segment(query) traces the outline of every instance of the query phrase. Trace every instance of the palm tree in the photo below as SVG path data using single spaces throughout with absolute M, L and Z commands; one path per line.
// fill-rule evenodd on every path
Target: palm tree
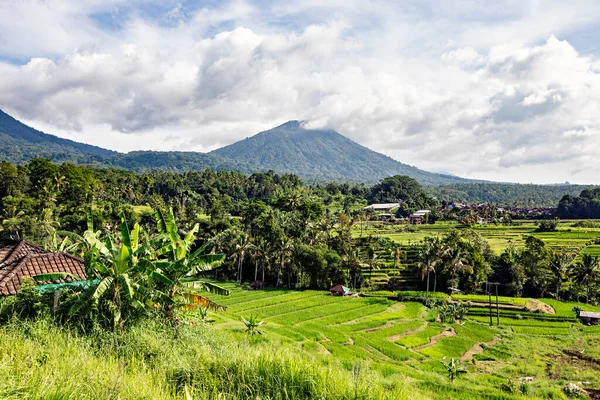
M 574 258 L 574 254 L 569 253 L 564 249 L 561 251 L 553 251 L 550 255 L 549 263 L 548 265 L 554 276 L 556 283 L 556 291 L 555 296 L 557 300 L 559 297 L 559 292 L 568 267 L 572 262 Z
M 240 286 L 242 282 L 242 268 L 246 253 L 252 248 L 252 244 L 249 236 L 246 232 L 242 231 L 236 232 L 233 240 L 234 246 L 234 254 L 236 258 L 238 263 L 237 274 L 237 279 Z
M 23 222 L 22 218 L 25 214 L 24 211 L 17 211 L 16 206 L 9 210 L 4 218 L 0 220 L 0 232 L 4 231 L 8 231 L 11 239 L 17 240 L 21 240 L 20 230 L 20 226 Z M 9 232 L 14 232 L 14 236 L 12 233 Z
M 372 278 L 372 273 L 374 269 L 379 269 L 381 262 L 379 259 L 377 254 L 374 248 L 370 246 L 367 250 L 367 258 L 364 260 L 370 271 L 370 275 L 369 278 Z
M 292 255 L 293 247 L 292 241 L 288 238 L 282 237 L 278 242 L 275 249 L 275 253 L 279 259 L 279 266 L 276 283 L 276 287 L 278 287 L 280 281 L 280 277 L 283 270 L 284 270 L 287 263 L 291 255 Z
M 399 244 L 395 244 L 392 248 L 391 255 L 394 261 L 394 268 L 398 268 L 399 261 L 401 257 L 405 257 L 406 253 Z
M 427 277 L 426 300 L 426 304 L 428 304 L 429 285 L 429 281 L 430 273 L 435 273 L 435 266 L 438 261 L 436 257 L 436 250 L 431 244 L 431 242 L 427 242 L 419 255 L 419 267 L 421 271 L 421 279 L 423 280 Z
M 451 285 L 453 290 L 457 289 L 458 284 L 457 279 L 457 273 L 461 272 L 465 272 L 472 271 L 472 267 L 467 264 L 468 261 L 460 244 L 461 243 L 452 243 L 447 249 L 446 253 L 447 261 L 447 269 L 449 269 L 451 274 Z
M 199 273 L 209 271 L 219 266 L 226 257 L 222 254 L 204 254 L 208 247 L 213 245 L 213 241 L 209 240 L 193 252 L 191 250 L 197 239 L 198 223 L 185 235 L 180 236 L 172 208 L 165 214 L 159 209 L 155 213 L 160 243 L 152 253 L 152 261 L 150 267 L 146 272 L 151 278 L 155 278 L 168 288 L 167 295 L 172 301 L 176 297 L 183 298 L 186 303 L 192 303 L 211 308 L 218 309 L 223 308 L 204 297 L 182 290 L 182 286 L 190 285 L 197 289 L 228 296 L 229 291 L 217 285 L 193 278 Z M 166 307 L 167 315 L 172 311 L 172 307 Z
M 594 283 L 598 278 L 600 274 L 599 267 L 600 262 L 598 256 L 593 256 L 589 254 L 583 254 L 581 260 L 576 263 L 573 269 L 573 278 L 580 288 L 586 285 L 586 303 L 589 303 L 589 299 Z

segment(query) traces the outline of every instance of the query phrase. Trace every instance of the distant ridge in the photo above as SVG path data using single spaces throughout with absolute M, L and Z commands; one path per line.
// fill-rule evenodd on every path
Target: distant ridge
M 290 121 L 272 129 L 209 153 L 187 152 L 136 151 L 128 153 L 121 153 L 47 134 L 29 127 L 0 110 L 0 158 L 19 165 L 37 157 L 48 158 L 55 162 L 70 162 L 89 165 L 121 168 L 138 171 L 161 170 L 180 172 L 205 169 L 238 171 L 243 173 L 264 172 L 272 170 L 278 173 L 292 173 L 309 182 L 327 181 L 375 183 L 388 176 L 399 174 L 411 176 L 426 185 L 438 185 L 473 181 L 450 175 L 432 173 L 396 161 L 389 157 L 371 150 L 332 130 L 304 129 L 300 121 Z
M 99 147 L 77 142 L 41 132 L 22 123 L 11 116 L 0 110 L 0 142 L 3 144 L 0 147 L 0 157 L 4 160 L 16 163 L 22 163 L 36 157 L 45 157 L 57 162 L 67 161 L 96 162 L 100 159 L 111 157 L 119 153 Z

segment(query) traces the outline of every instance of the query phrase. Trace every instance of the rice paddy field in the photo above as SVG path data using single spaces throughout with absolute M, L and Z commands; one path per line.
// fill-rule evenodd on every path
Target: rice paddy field
M 588 311 L 600 311 L 600 308 L 576 303 L 503 297 L 499 299 L 499 311 L 493 310 L 493 326 L 489 325 L 489 308 L 485 307 L 486 296 L 457 296 L 452 300 L 470 302 L 471 306 L 468 316 L 461 323 L 445 324 L 436 321 L 436 312 L 417 302 L 401 302 L 382 297 L 337 297 L 322 291 L 293 291 L 272 289 L 256 291 L 242 290 L 234 284 L 224 284 L 232 293 L 228 296 L 209 295 L 215 302 L 227 306 L 227 311 L 211 314 L 216 320 L 211 329 L 229 332 L 242 340 L 247 336 L 241 319 L 254 316 L 263 322 L 258 341 L 283 349 L 289 349 L 312 358 L 315 364 L 354 371 L 358 368 L 374 373 L 390 385 L 401 383 L 407 398 L 458 399 L 569 398 L 563 389 L 570 382 L 588 382 L 580 385 L 591 390 L 600 390 L 600 359 L 586 360 L 566 355 L 565 350 L 600 356 L 600 328 L 581 325 L 572 309 L 576 305 Z M 441 361 L 459 359 L 466 372 L 451 382 Z
M 470 227 L 487 240 L 494 252 L 499 253 L 506 247 L 511 244 L 519 247 L 524 245 L 524 235 L 532 235 L 544 241 L 548 247 L 573 249 L 584 247 L 586 253 L 600 255 L 600 245 L 589 243 L 600 237 L 600 228 L 586 228 L 572 226 L 578 221 L 561 221 L 556 232 L 534 232 L 536 228 L 536 221 L 526 220 L 524 221 L 517 221 L 512 225 L 475 224 Z M 411 226 L 412 231 L 408 231 L 405 225 L 387 225 L 380 223 L 368 222 L 370 223 L 355 226 L 354 237 L 368 236 L 387 237 L 400 244 L 407 245 L 418 243 L 428 236 L 442 235 L 451 229 L 459 227 L 456 223 L 443 221 L 428 225 L 421 225 Z

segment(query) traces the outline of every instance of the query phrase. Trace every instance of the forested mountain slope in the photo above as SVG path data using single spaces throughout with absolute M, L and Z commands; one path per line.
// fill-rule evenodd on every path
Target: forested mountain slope
M 0 110 L 0 144 L 0 159 L 16 163 L 25 162 L 35 157 L 45 157 L 57 162 L 69 161 L 79 163 L 100 163 L 102 159 L 109 158 L 118 153 L 113 151 L 94 146 L 65 139 L 36 130 L 22 123 Z
M 181 172 L 206 169 L 221 170 L 233 170 L 245 173 L 262 172 L 273 170 L 279 173 L 292 173 L 309 182 L 329 181 L 375 183 L 386 177 L 399 174 L 415 178 L 422 184 L 441 184 L 469 181 L 458 177 L 432 173 L 401 163 L 358 144 L 332 130 L 313 130 L 303 129 L 299 121 L 291 121 L 265 132 L 209 153 L 187 152 L 137 151 L 125 154 L 61 138 L 38 131 L 22 123 L 0 110 L 0 159 L 22 164 L 35 157 L 44 157 L 56 162 L 69 162 L 144 171 L 155 169 Z
M 396 161 L 389 157 L 371 150 L 355 142 L 332 130 L 322 130 L 304 129 L 300 121 L 290 121 L 279 126 L 228 146 L 221 148 L 210 153 L 222 157 L 257 166 L 263 171 L 271 169 L 280 172 L 292 173 L 310 181 L 342 181 L 375 183 L 386 177 L 396 175 L 407 175 L 426 185 L 459 182 L 468 182 L 469 180 L 453 176 L 428 172 Z

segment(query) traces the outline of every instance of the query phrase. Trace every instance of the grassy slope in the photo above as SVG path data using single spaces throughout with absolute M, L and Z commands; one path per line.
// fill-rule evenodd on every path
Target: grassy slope
M 432 317 L 423 306 L 417 303 L 397 303 L 382 299 L 332 297 L 322 292 L 252 291 L 242 291 L 230 286 L 233 291 L 231 297 L 213 296 L 215 300 L 229 305 L 227 312 L 218 315 L 217 328 L 230 331 L 241 331 L 240 316 L 256 315 L 267 323 L 263 329 L 269 341 L 283 348 L 292 347 L 312 356 L 321 363 L 328 364 L 340 363 L 348 369 L 357 360 L 363 360 L 373 370 L 400 379 L 407 376 L 417 393 L 433 398 L 512 398 L 500 387 L 509 380 L 525 376 L 534 376 L 536 380 L 527 387 L 528 395 L 535 398 L 562 398 L 561 388 L 568 379 L 586 380 L 596 372 L 590 367 L 577 361 L 563 359 L 552 361 L 553 380 L 545 372 L 546 364 L 560 355 L 565 348 L 576 348 L 579 343 L 596 343 L 600 338 L 600 331 L 581 326 L 575 319 L 571 304 L 552 303 L 558 309 L 554 319 L 543 319 L 548 315 L 523 312 L 519 319 L 509 311 L 501 314 L 501 327 L 491 327 L 478 321 L 487 321 L 486 317 L 474 316 L 463 325 L 448 325 L 432 322 Z M 475 362 L 465 363 L 469 373 L 453 384 L 446 379 L 440 360 L 444 357 L 459 358 L 475 345 L 489 342 L 496 337 L 502 340 L 475 357 Z M 429 343 L 432 337 L 447 329 L 455 331 L 457 336 L 440 338 L 432 347 L 418 348 Z M 506 298 L 505 303 L 526 304 L 527 300 Z M 585 309 L 594 309 L 580 304 Z

